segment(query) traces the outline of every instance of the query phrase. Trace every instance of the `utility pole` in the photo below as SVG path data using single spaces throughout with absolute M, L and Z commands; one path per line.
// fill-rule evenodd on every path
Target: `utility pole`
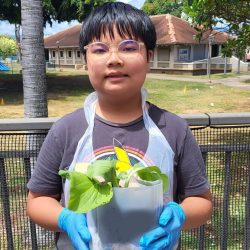
M 227 72 L 227 56 L 225 54 L 224 61 L 224 76 Z
M 60 59 L 60 55 L 59 44 L 61 42 L 57 41 L 56 40 L 58 54 L 58 63 L 59 71 L 61 71 Z
M 209 79 L 209 83 L 211 83 L 211 60 L 212 48 L 212 44 L 214 40 L 214 35 L 212 34 L 210 34 L 208 38 L 208 52 L 207 67 L 207 74 Z

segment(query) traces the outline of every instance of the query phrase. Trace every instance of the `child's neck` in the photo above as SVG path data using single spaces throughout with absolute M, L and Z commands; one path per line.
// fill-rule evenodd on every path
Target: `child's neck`
M 141 102 L 140 98 L 134 98 L 125 102 L 124 101 L 124 100 L 120 101 L 114 100 L 105 100 L 99 99 L 96 108 L 96 114 L 108 121 L 115 123 L 128 123 L 135 120 L 141 116 L 143 112 L 142 111 Z

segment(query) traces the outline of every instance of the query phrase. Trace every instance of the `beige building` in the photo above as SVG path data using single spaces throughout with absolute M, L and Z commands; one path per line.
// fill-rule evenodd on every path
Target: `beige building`
M 204 34 L 200 42 L 195 40 L 196 31 L 187 21 L 169 14 L 163 14 L 165 15 L 150 16 L 155 26 L 157 35 L 157 45 L 154 51 L 154 55 L 152 60 L 150 63 L 151 67 L 151 71 L 162 72 L 177 74 L 191 74 L 195 75 L 200 74 L 206 74 L 207 66 L 208 62 L 209 48 L 211 48 L 211 72 L 224 72 L 224 58 L 219 57 L 222 45 L 229 37 L 229 34 L 217 31 L 208 32 Z M 72 27 L 45 38 L 45 45 L 47 61 L 57 66 L 64 67 L 82 68 L 84 64 L 84 60 L 79 48 L 79 37 L 81 25 L 76 25 Z M 231 71 L 231 65 L 229 63 L 226 70 Z

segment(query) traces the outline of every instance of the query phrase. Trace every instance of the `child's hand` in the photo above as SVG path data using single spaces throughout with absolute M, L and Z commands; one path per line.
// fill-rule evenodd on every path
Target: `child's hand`
M 86 223 L 86 218 L 85 214 L 78 214 L 66 208 L 65 208 L 60 212 L 58 220 L 58 226 L 63 232 L 67 233 L 67 234 L 76 250 L 85 250 L 89 249 L 89 245 L 88 244 L 91 239 L 91 236 Z
M 177 203 L 173 202 L 169 202 L 164 208 L 162 213 L 159 219 L 159 223 L 160 227 L 156 228 L 145 234 L 141 237 L 140 242 L 140 246 L 144 249 L 163 249 L 172 250 L 176 245 L 180 236 L 181 228 L 185 220 L 185 215 L 183 210 Z

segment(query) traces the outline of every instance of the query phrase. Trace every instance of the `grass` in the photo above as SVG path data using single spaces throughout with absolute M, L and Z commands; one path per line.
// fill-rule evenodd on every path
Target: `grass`
M 229 73 L 223 74 L 225 73 L 220 73 L 218 74 L 211 74 L 211 79 L 215 79 L 213 80 L 218 79 L 232 78 L 236 78 L 242 76 L 240 75 L 244 75 L 247 73 Z
M 243 74 L 241 73 L 225 73 L 227 74 L 221 73 L 217 73 L 219 74 L 211 74 L 211 79 L 213 80 L 229 78 L 236 78 L 240 76 L 241 75 Z M 207 75 L 203 75 L 201 76 L 195 76 L 196 78 L 207 79 L 208 79 L 208 76 Z
M 147 79 L 145 86 L 149 89 L 149 100 L 163 107 L 175 112 L 180 111 L 180 113 L 194 112 L 217 112 L 221 109 L 224 113 L 228 106 L 231 107 L 230 113 L 236 110 L 243 111 L 249 111 L 249 92 L 231 88 L 221 85 L 210 85 L 202 83 L 193 83 L 192 81 L 184 83 L 180 81 L 163 81 Z M 249 159 L 246 153 L 237 152 L 231 154 L 230 180 L 229 205 L 228 215 L 229 223 L 227 249 L 231 250 L 238 249 L 242 249 L 243 233 L 245 225 L 247 181 L 248 175 L 248 163 Z M 87 77 L 80 72 L 61 72 L 59 76 L 57 72 L 50 72 L 47 77 L 50 116 L 52 114 L 60 116 L 74 108 L 81 107 L 83 100 L 92 89 Z M 225 152 L 210 152 L 207 157 L 207 174 L 209 178 L 214 199 L 214 211 L 212 219 L 205 227 L 205 249 L 215 250 L 220 249 L 220 244 L 222 239 L 223 211 L 223 206 L 225 163 Z M 24 206 L 26 194 L 25 189 L 26 175 L 23 160 L 16 158 L 9 160 L 5 160 L 8 177 L 7 184 L 10 191 L 11 211 L 15 216 L 17 211 Z M 22 105 L 22 84 L 20 75 L 0 75 L 0 82 L 1 94 L 4 98 L 5 104 L 0 107 L 0 115 L 7 115 L 13 107 Z M 222 131 L 212 132 L 207 134 L 212 128 L 206 128 L 207 132 L 201 135 L 197 131 L 196 138 L 200 144 L 208 144 L 209 147 L 219 144 L 247 144 L 249 140 L 248 132 L 243 133 L 238 127 L 233 132 L 226 129 Z M 28 236 L 22 237 L 27 233 L 28 223 L 25 218 L 25 213 L 22 211 L 17 217 L 13 216 L 12 221 L 15 234 L 15 245 L 17 249 L 21 248 L 24 240 L 27 248 L 29 243 Z M 12 139 L 8 137 L 0 143 L 0 150 L 21 150 L 25 149 L 26 141 L 24 136 Z M 183 249 L 197 249 L 199 241 L 197 237 L 197 233 L 189 232 L 183 232 Z M 4 226 L 3 221 L 1 221 L 3 209 L 0 213 L 0 238 L 4 233 Z M 6 114 L 2 114 L 2 108 L 6 108 Z M 48 245 L 50 238 L 45 235 Z M 6 240 L 2 236 L 1 240 L 6 244 Z M 2 203 L 0 199 L 0 209 Z M 17 112 L 18 115 L 23 114 Z
M 217 80 L 221 79 L 234 78 L 240 77 L 241 75 L 245 75 L 245 73 L 240 73 L 230 72 L 225 74 L 223 73 L 211 74 L 210 76 L 212 80 Z M 209 80 L 209 79 L 208 75 L 194 75 L 196 76 L 190 75 L 185 75 L 185 78 L 196 79 L 205 79 Z M 182 75 L 172 75 L 170 76 L 179 77 L 180 79 L 184 76 Z
M 250 92 L 241 90 L 235 88 L 231 88 L 223 85 L 217 84 L 209 84 L 188 82 L 176 81 L 169 81 L 151 80 L 147 80 L 145 87 L 146 86 L 149 92 L 149 100 L 166 109 L 173 112 L 178 113 L 202 113 L 206 112 L 210 113 L 219 112 L 237 112 L 250 111 Z
M 149 100 L 159 106 L 170 111 L 177 113 L 232 112 L 250 112 L 250 92 L 217 84 L 209 84 L 193 82 L 191 78 L 189 82 L 182 82 L 180 77 L 180 81 L 147 79 L 145 85 L 149 93 Z M 49 71 L 47 75 L 48 93 L 48 108 L 50 117 L 59 117 L 76 109 L 81 107 L 86 96 L 93 90 L 86 74 L 81 71 L 75 71 L 71 70 L 61 72 L 53 71 Z M 12 118 L 23 117 L 23 100 L 22 79 L 20 74 L 0 73 L 0 118 Z
M 48 91 L 48 102 L 49 116 L 54 117 L 61 116 L 72 111 L 77 108 L 81 107 L 84 99 L 89 93 L 93 91 L 91 86 L 86 75 L 72 75 L 69 73 L 64 73 L 57 75 L 54 73 L 49 73 L 47 77 Z M 10 118 L 23 117 L 23 95 L 22 82 L 21 75 L 17 74 L 11 75 L 12 74 L 6 75 L 0 74 L 0 86 L 1 90 L 0 99 L 0 107 L 2 112 L 0 114 L 0 118 Z

